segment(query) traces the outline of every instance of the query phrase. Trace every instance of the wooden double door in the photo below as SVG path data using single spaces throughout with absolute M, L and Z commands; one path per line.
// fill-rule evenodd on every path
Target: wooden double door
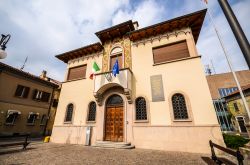
M 105 135 L 104 140 L 107 141 L 122 142 L 123 140 L 123 136 L 124 132 L 123 128 L 124 124 L 124 117 L 123 106 L 111 106 L 106 108 L 106 112 L 105 129 Z

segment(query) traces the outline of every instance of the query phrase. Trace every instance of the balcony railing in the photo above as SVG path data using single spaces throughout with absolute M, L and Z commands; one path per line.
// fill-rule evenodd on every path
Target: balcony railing
M 95 75 L 94 88 L 94 95 L 99 105 L 102 101 L 102 94 L 107 90 L 113 87 L 117 87 L 118 86 L 123 88 L 124 90 L 124 95 L 126 96 L 129 103 L 132 103 L 131 99 L 132 85 L 132 71 L 128 68 L 122 68 L 124 69 L 120 69 L 119 74 L 116 75 L 116 77 L 113 76 L 111 71 L 109 72 L 107 72 L 99 73 Z

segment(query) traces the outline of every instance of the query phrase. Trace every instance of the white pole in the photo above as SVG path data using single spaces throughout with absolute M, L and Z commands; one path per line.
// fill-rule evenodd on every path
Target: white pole
M 233 70 L 230 58 L 229 57 L 226 52 L 226 50 L 220 36 L 219 32 L 218 32 L 214 22 L 211 14 L 208 8 L 208 6 L 206 3 L 208 13 L 211 21 L 212 23 L 218 38 L 221 46 L 223 50 L 225 56 L 231 72 L 232 72 L 233 76 L 239 90 L 241 98 L 242 98 L 243 104 L 248 115 L 249 121 L 250 119 L 250 111 L 245 98 L 243 94 L 242 89 L 240 85 L 234 70 Z M 249 122 L 250 124 L 250 121 Z

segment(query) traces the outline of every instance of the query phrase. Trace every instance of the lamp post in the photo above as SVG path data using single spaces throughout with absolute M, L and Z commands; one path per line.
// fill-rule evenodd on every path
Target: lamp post
M 6 47 L 6 45 L 8 42 L 11 36 L 10 34 L 4 35 L 5 34 L 1 34 L 0 47 L 0 59 L 2 59 L 6 58 L 7 54 L 5 51 Z

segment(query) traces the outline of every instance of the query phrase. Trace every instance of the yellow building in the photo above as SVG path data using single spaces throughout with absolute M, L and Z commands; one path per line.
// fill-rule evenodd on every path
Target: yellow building
M 247 134 L 247 130 L 245 126 L 245 124 L 249 122 L 249 119 L 246 111 L 241 98 L 240 95 L 239 91 L 238 90 L 225 97 L 225 101 L 227 102 L 227 106 L 229 110 L 232 115 L 231 119 L 234 127 L 234 130 L 239 133 L 246 134 Z M 250 107 L 250 84 L 248 85 L 243 87 L 242 89 L 247 102 L 249 109 Z
M 5 64 L 0 62 L 0 135 L 4 136 L 5 135 L 24 134 L 28 133 L 32 136 L 41 136 L 47 133 L 51 133 L 53 121 L 55 116 L 56 106 L 53 107 L 52 103 L 57 101 L 59 97 L 58 95 L 60 83 L 50 78 L 46 77 L 46 72 L 44 71 L 41 77 L 36 76 Z
M 210 153 L 208 142 L 210 139 L 219 144 L 223 144 L 223 140 L 214 109 L 208 86 L 199 55 L 195 47 L 206 12 L 206 10 L 196 12 L 140 29 L 137 22 L 128 21 L 95 33 L 102 43 L 96 43 L 55 56 L 67 64 L 67 70 L 65 74 L 65 80 L 62 84 L 58 107 L 52 134 L 51 141 L 57 143 L 87 144 L 88 139 L 86 135 L 91 125 L 91 135 L 90 139 L 91 145 L 110 144 L 120 142 L 133 145 L 137 148 L 143 148 L 178 151 Z M 101 70 L 96 72 L 93 81 L 89 77 L 93 68 L 97 70 L 96 63 Z M 119 74 L 111 74 L 118 60 Z

